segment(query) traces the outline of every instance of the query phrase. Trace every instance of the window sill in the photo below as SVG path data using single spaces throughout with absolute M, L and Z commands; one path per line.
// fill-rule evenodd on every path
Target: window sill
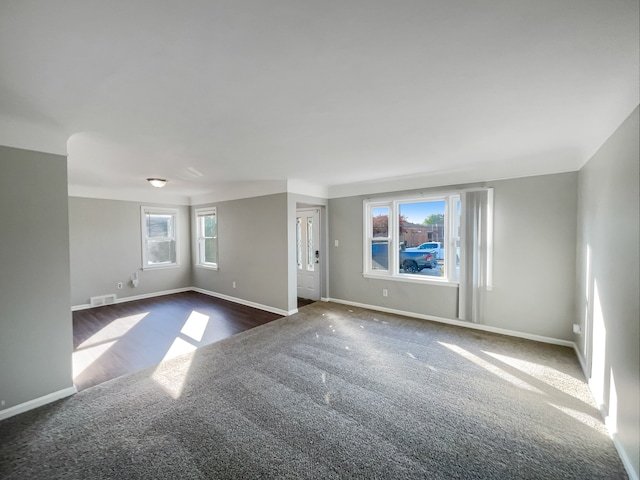
M 167 265 L 147 266 L 143 266 L 142 269 L 144 271 L 157 270 L 164 269 L 177 268 L 181 265 L 177 264 L 169 264 L 171 265 Z
M 196 264 L 195 267 L 207 270 L 211 270 L 218 271 L 219 269 L 219 267 L 217 265 L 213 266 L 200 264 Z
M 459 282 L 448 281 L 443 279 L 441 280 L 435 278 L 421 277 L 416 278 L 403 275 L 374 274 L 374 273 L 362 273 L 363 277 L 373 279 L 393 281 L 400 282 L 421 284 L 442 286 L 445 287 L 459 287 Z

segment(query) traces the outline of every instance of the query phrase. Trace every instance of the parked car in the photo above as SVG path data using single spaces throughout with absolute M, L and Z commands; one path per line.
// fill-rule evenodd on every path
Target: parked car
M 435 250 L 436 254 L 438 260 L 444 260 L 444 248 L 442 242 L 427 242 L 422 244 L 417 247 L 408 248 L 407 250 L 428 250 L 432 251 Z
M 438 264 L 437 254 L 435 250 L 429 250 L 414 248 L 404 248 L 404 244 L 401 244 L 399 255 L 399 268 L 407 273 L 413 273 L 418 272 L 425 268 L 436 268 Z M 389 261 L 388 258 L 388 242 L 377 242 L 372 244 L 372 259 L 374 266 L 383 269 L 387 269 Z
M 407 248 L 401 249 L 399 253 L 400 267 L 407 273 L 413 273 L 418 272 L 425 268 L 432 269 L 438 266 L 437 250 L 420 249 L 419 247 L 415 247 L 411 248 Z

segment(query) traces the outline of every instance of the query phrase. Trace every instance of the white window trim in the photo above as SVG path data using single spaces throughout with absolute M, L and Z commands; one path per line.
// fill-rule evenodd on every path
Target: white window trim
M 200 268 L 201 269 L 218 271 L 219 269 L 218 264 L 213 265 L 205 264 L 201 264 L 197 263 L 193 266 L 196 268 Z
M 365 233 L 363 237 L 364 242 L 363 257 L 364 275 L 370 275 L 374 278 L 383 277 L 388 277 L 390 272 L 392 272 L 396 262 L 396 259 L 389 255 L 388 264 L 388 270 L 373 270 L 372 265 L 371 246 L 373 242 L 371 218 L 372 220 L 372 209 L 382 207 L 387 207 L 389 211 L 387 231 L 387 237 L 374 237 L 380 240 L 387 240 L 388 244 L 388 251 L 391 251 L 391 247 L 392 237 L 391 233 L 395 227 L 395 217 L 392 213 L 392 201 L 377 201 L 379 200 L 370 201 L 364 200 L 364 217 Z
M 368 278 L 413 283 L 458 287 L 460 280 L 453 280 L 448 277 L 423 277 L 413 274 L 400 273 L 397 263 L 399 256 L 390 254 L 399 249 L 397 228 L 396 226 L 400 204 L 445 200 L 445 217 L 447 221 L 446 229 L 447 239 L 447 247 L 445 255 L 445 272 L 450 272 L 451 265 L 455 270 L 455 256 L 450 252 L 456 252 L 454 240 L 454 220 L 449 211 L 454 200 L 460 196 L 460 191 L 434 193 L 430 195 L 420 194 L 408 196 L 398 196 L 385 198 L 365 199 L 363 203 L 363 224 L 365 231 L 363 235 L 363 277 Z M 388 230 L 388 237 L 382 237 L 388 239 L 388 249 L 389 253 L 388 270 L 372 270 L 371 245 L 372 235 L 371 210 L 377 207 L 389 207 Z
M 392 275 L 387 273 L 383 274 L 367 273 L 366 272 L 362 274 L 364 278 L 384 280 L 388 280 L 396 282 L 403 282 L 412 283 L 427 284 L 451 287 L 459 287 L 459 281 L 450 281 L 443 278 L 435 277 L 420 277 L 416 275 L 406 274 L 402 274 Z
M 179 226 L 179 210 L 176 208 L 141 206 L 141 236 L 142 258 L 142 271 L 172 268 L 180 267 L 179 254 L 178 228 Z M 174 229 L 175 255 L 176 261 L 171 263 L 156 265 L 147 265 L 147 242 L 146 215 L 148 214 L 169 214 L 173 215 L 175 220 Z
M 219 270 L 219 253 L 216 247 L 217 257 L 218 262 L 206 262 L 202 260 L 201 251 L 201 242 L 200 227 L 199 217 L 213 214 L 216 218 L 216 241 L 216 245 L 218 238 L 218 224 L 217 207 L 207 207 L 203 208 L 195 209 L 194 215 L 196 226 L 196 240 L 195 238 L 196 258 L 195 267 L 210 270 Z

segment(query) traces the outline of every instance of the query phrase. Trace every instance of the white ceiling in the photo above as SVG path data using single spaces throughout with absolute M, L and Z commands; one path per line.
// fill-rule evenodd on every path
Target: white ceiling
M 132 198 L 142 195 L 196 202 L 216 193 L 280 188 L 343 194 L 381 180 L 420 180 L 424 184 L 449 183 L 578 170 L 639 103 L 639 2 L 632 0 L 418 0 L 414 1 L 330 0 L 129 1 L 3 0 L 0 4 L 0 144 L 69 155 L 69 191 L 84 195 Z M 164 189 L 152 193 L 144 178 L 157 175 L 170 180 Z

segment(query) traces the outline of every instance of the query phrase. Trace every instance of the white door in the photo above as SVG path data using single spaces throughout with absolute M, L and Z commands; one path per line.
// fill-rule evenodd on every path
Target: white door
M 297 210 L 296 221 L 296 248 L 297 284 L 297 296 L 301 298 L 316 300 L 320 299 L 320 250 L 320 220 L 319 209 L 306 209 L 302 210 Z

